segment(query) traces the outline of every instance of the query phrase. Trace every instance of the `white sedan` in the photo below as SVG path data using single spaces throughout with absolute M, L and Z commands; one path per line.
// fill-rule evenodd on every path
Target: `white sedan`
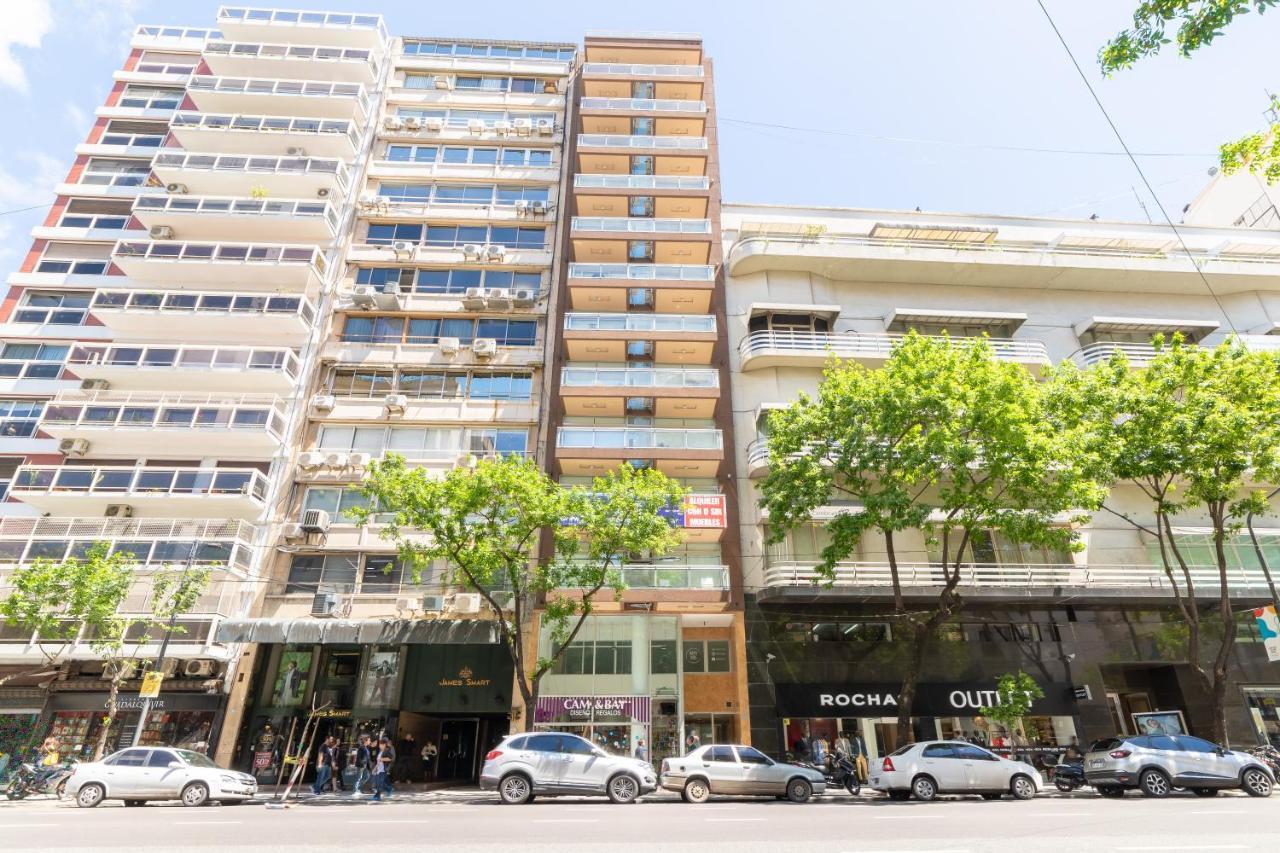
M 179 800 L 185 806 L 202 806 L 212 800 L 228 804 L 237 804 L 256 796 L 257 782 L 251 775 L 221 768 L 203 754 L 183 749 L 163 747 L 136 747 L 118 751 L 98 762 L 78 764 L 67 783 L 67 792 L 74 797 L 79 807 L 92 808 L 107 799 L 123 800 L 126 806 L 140 806 L 151 800 Z
M 961 741 L 925 741 L 904 746 L 885 758 L 873 762 L 870 771 L 870 785 L 874 790 L 886 792 L 891 799 L 906 800 L 913 796 L 920 800 L 933 800 L 940 794 L 978 794 L 987 799 L 997 799 L 1006 794 L 1022 800 L 1034 798 L 1041 788 L 1040 773 L 1029 764 L 1004 758 L 975 745 Z

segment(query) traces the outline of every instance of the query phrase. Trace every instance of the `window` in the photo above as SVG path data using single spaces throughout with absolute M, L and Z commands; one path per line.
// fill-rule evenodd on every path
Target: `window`
M 320 429 L 317 445 L 320 449 L 347 451 L 379 452 L 384 442 L 385 432 L 384 427 L 362 427 L 331 425 L 324 425 Z
M 560 674 L 575 675 L 626 675 L 632 672 L 632 658 L 630 641 L 595 640 L 571 643 L 557 662 L 556 672 Z
M 27 291 L 23 303 L 14 314 L 13 322 L 26 323 L 65 325 L 80 325 L 84 323 L 91 297 L 91 293 Z
M 507 748 L 514 750 L 524 750 L 528 748 L 529 737 L 519 737 L 513 739 L 507 743 Z
M 518 400 L 527 400 L 531 398 L 532 388 L 532 378 L 530 374 L 508 373 L 495 373 L 491 374 L 475 374 L 471 377 L 468 397 L 475 399 Z
M 394 593 L 399 587 L 403 579 L 403 566 L 394 556 L 368 556 L 365 561 L 360 590 L 365 593 Z
M 43 401 L 32 401 L 12 399 L 4 400 L 0 398 L 0 437 L 29 437 L 34 435 L 44 406 Z
M 357 557 L 347 555 L 299 555 L 293 557 L 286 586 L 286 593 L 314 593 L 323 587 L 339 592 L 350 592 L 354 590 L 357 568 Z
M 308 489 L 304 499 L 303 510 L 316 509 L 327 511 L 333 524 L 350 524 L 354 523 L 346 514 L 348 510 L 355 508 L 367 508 L 370 504 L 370 500 L 361 494 L 356 488 L 318 487 Z
M 677 674 L 677 640 L 652 640 L 650 644 L 650 673 L 655 674 Z
M 1165 735 L 1150 735 L 1148 739 L 1149 748 L 1156 750 L 1178 751 L 1178 746 L 1172 737 Z
M 595 754 L 595 749 L 589 742 L 581 738 L 563 734 L 560 738 L 560 747 L 559 751 L 569 754 L 584 755 L 591 755 Z
M 178 109 L 185 91 L 181 89 L 146 86 L 134 84 L 129 84 L 125 88 L 118 102 L 117 106 L 146 109 Z
M 1185 751 L 1192 752 L 1212 754 L 1216 753 L 1218 749 L 1217 745 L 1202 739 L 1185 735 L 1182 735 L 1175 738 L 1179 748 Z
M 522 455 L 527 452 L 528 432 L 523 429 L 498 429 L 470 429 L 468 435 L 468 452 L 485 456 L 495 456 Z
M 559 752 L 561 736 L 551 734 L 529 736 L 525 748 L 529 750 L 543 752 Z
M 922 756 L 925 758 L 957 758 L 955 748 L 951 744 L 939 743 L 929 744 L 924 747 Z
M 737 763 L 737 759 L 731 746 L 709 746 L 704 753 L 704 760 L 711 762 L 722 763 Z
M 388 245 L 395 242 L 402 241 L 417 243 L 421 241 L 423 229 L 421 224 L 412 224 L 372 223 L 369 227 L 366 243 L 373 245 Z
M 163 768 L 168 768 L 170 763 L 178 760 L 174 754 L 164 750 L 153 750 L 150 755 L 146 763 L 146 767 Z
M 5 343 L 0 351 L 0 377 L 18 377 L 30 379 L 56 379 L 61 376 L 63 363 L 67 356 L 70 346 L 33 343 Z
M 726 673 L 730 671 L 729 642 L 724 640 L 695 640 L 683 642 L 684 673 Z
M 378 397 L 392 392 L 395 386 L 395 374 L 391 371 L 371 371 L 355 369 L 338 369 L 334 374 L 329 390 L 336 396 L 367 397 Z
M 146 749 L 127 749 L 108 758 L 104 763 L 113 766 L 144 766 L 148 758 L 151 751 Z
M 991 753 L 976 746 L 958 744 L 954 746 L 956 757 L 968 760 L 994 761 L 998 758 Z
M 745 764 L 752 764 L 769 766 L 773 764 L 773 761 L 757 749 L 750 747 L 738 747 L 737 752 L 739 760 Z
M 654 261 L 654 241 L 633 240 L 628 242 L 628 259 L 633 262 L 640 261 Z

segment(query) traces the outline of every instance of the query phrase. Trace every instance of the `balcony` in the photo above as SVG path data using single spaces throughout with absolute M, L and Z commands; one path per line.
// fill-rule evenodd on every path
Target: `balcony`
M 516 110 L 563 111 L 566 101 L 565 94 L 558 92 L 521 92 L 502 89 L 460 88 L 421 88 L 401 87 L 391 89 L 387 99 L 390 104 L 409 106 L 431 106 L 439 108 L 471 109 L 482 108 L 506 108 Z
M 747 476 L 751 478 L 762 476 L 768 471 L 770 460 L 770 452 L 767 439 L 760 438 L 752 441 L 746 446 L 745 451 L 747 463 Z
M 660 389 L 675 389 L 716 391 L 719 387 L 719 371 L 714 368 L 665 367 L 657 368 L 627 367 L 577 367 L 567 366 L 562 369 L 561 384 L 563 388 L 588 388 L 604 393 L 606 389 L 623 389 L 630 396 L 645 396 L 634 392 Z
M 360 83 L 203 76 L 193 76 L 188 84 L 188 94 L 198 110 L 214 113 L 239 114 L 271 110 L 273 114 L 357 120 L 363 122 L 371 107 L 370 99 Z
M 634 400 L 645 401 L 643 409 L 660 418 L 690 418 L 709 419 L 714 417 L 716 404 L 720 396 L 718 370 L 709 368 L 669 367 L 645 368 L 641 367 L 573 366 L 562 367 L 559 394 L 566 414 L 575 417 L 623 417 L 631 412 L 629 408 Z
M 608 313 L 569 312 L 564 315 L 564 330 L 569 331 L 618 331 L 664 333 L 716 333 L 716 323 L 714 315 L 695 314 L 691 315 L 668 314 Z
M 281 241 L 304 243 L 329 243 L 338 233 L 340 217 L 335 206 L 324 200 L 309 200 L 182 195 L 141 196 L 133 205 L 133 215 L 148 229 L 166 226 L 178 234 L 210 240 L 244 240 L 268 234 Z
M 711 235 L 710 219 L 696 219 L 625 217 L 574 217 L 571 223 L 572 231 L 577 232 L 677 235 Z
M 632 112 L 688 114 L 705 114 L 707 110 L 705 102 L 700 100 L 629 98 L 584 97 L 580 101 L 581 112 Z
M 221 395 L 107 392 L 89 394 L 63 393 L 47 404 L 40 429 L 55 438 L 86 441 L 79 455 L 144 457 L 160 443 L 171 453 L 191 457 L 215 455 L 237 458 L 268 459 L 282 444 L 286 428 L 285 401 L 272 395 L 225 394 Z
M 162 282 L 185 281 L 198 284 L 221 284 L 230 280 L 247 289 L 262 288 L 278 291 L 283 289 L 317 291 L 323 282 L 327 268 L 324 253 L 313 246 L 296 245 L 204 242 L 143 242 L 121 241 L 115 245 L 112 261 L 133 280 Z
M 334 406 L 323 410 L 311 409 L 307 415 L 313 422 L 349 424 L 353 421 L 374 422 L 393 420 L 401 424 L 420 422 L 433 423 L 500 423 L 504 426 L 515 424 L 536 424 L 538 420 L 538 406 L 532 399 L 485 399 L 449 396 L 417 396 L 407 393 L 403 411 L 390 412 L 385 401 L 388 391 L 382 390 L 364 397 L 348 396 L 334 396 Z M 455 447 L 446 456 L 452 461 L 463 452 Z
M 537 367 L 542 366 L 544 341 L 538 340 L 528 345 L 498 345 L 492 355 L 477 355 L 470 341 L 461 341 L 456 348 L 451 346 L 443 350 L 437 340 L 425 340 L 421 342 L 404 342 L 369 338 L 360 336 L 347 336 L 340 340 L 332 340 L 325 345 L 322 356 L 323 361 L 339 363 L 348 366 L 379 367 L 432 367 L 485 365 L 497 367 Z
M 700 65 L 627 64 L 623 63 L 588 63 L 583 64 L 582 71 L 583 77 L 635 77 L 644 78 L 667 77 L 700 79 L 704 77 L 704 68 Z
M 1069 601 L 1091 598 L 1119 601 L 1169 600 L 1174 593 L 1162 568 L 1151 565 L 1000 564 L 965 564 L 960 567 L 960 589 L 968 600 L 1005 598 L 1019 600 L 1033 597 Z M 892 597 L 892 574 L 884 562 L 846 562 L 836 564 L 834 585 L 828 587 L 817 574 L 814 563 L 772 561 L 765 567 L 761 600 L 790 601 L 864 601 L 871 597 Z M 898 578 L 908 598 L 934 598 L 943 583 L 942 568 L 925 563 L 899 563 Z M 1269 590 L 1262 570 L 1231 569 L 1227 584 L 1237 596 L 1269 601 Z M 1198 597 L 1215 598 L 1219 595 L 1218 569 L 1199 565 L 1189 569 Z
M 284 395 L 292 391 L 300 370 L 300 361 L 292 349 L 258 347 L 171 345 L 125 346 L 77 345 L 66 363 L 69 370 L 82 380 L 104 380 L 115 390 L 170 390 L 184 387 L 203 391 L 277 394 Z
M 619 282 L 623 286 L 630 286 L 630 282 L 642 281 L 656 284 L 660 282 L 705 283 L 709 288 L 715 280 L 716 267 L 711 265 L 643 264 L 612 264 L 570 263 L 568 274 L 569 280 L 578 280 L 582 283 L 592 282 L 596 286 L 613 281 Z
M 286 38 L 292 42 L 360 46 L 373 49 L 381 49 L 389 36 L 382 18 L 376 15 L 234 6 L 223 6 L 218 10 L 217 23 L 223 35 L 233 39 Z
M 574 190 L 593 189 L 653 190 L 676 191 L 709 191 L 709 178 L 704 176 L 639 175 L 574 174 Z
M 392 243 L 354 243 L 349 246 L 346 260 L 351 263 L 402 266 L 408 264 L 436 265 L 481 264 L 503 267 L 549 267 L 554 259 L 551 248 L 539 246 L 520 246 L 510 247 L 498 244 L 460 243 L 455 245 L 411 243 L 407 249 L 397 249 L 397 244 L 406 241 L 396 241 Z M 476 246 L 480 252 L 471 252 L 470 246 Z
M 577 139 L 578 149 L 594 149 L 644 151 L 705 151 L 708 147 L 707 137 L 695 136 L 657 136 L 606 134 L 580 134 Z
M 568 359 L 576 361 L 625 362 L 636 353 L 634 347 L 643 343 L 653 361 L 667 365 L 710 364 L 717 339 L 715 317 L 708 314 L 663 314 L 571 312 L 564 316 L 564 338 Z
M 211 73 L 216 76 L 249 77 L 264 79 L 298 79 L 327 82 L 335 82 L 372 87 L 380 79 L 380 71 L 373 53 L 366 49 L 253 42 L 234 42 L 216 39 L 206 46 L 203 57 Z
M 756 331 L 747 335 L 738 346 L 742 371 L 776 367 L 799 366 L 822 367 L 830 357 L 856 360 L 865 364 L 879 365 L 889 357 L 895 344 L 903 339 L 904 335 L 884 333 L 857 333 L 835 334 L 782 331 Z M 1034 373 L 1051 364 L 1045 345 L 1036 339 L 1018 340 L 987 338 L 986 342 L 997 359 L 1023 364 Z M 964 338 L 938 339 L 960 344 Z
M 256 186 L 267 192 L 269 197 L 298 198 L 331 197 L 345 195 L 349 181 L 349 171 L 344 162 L 338 159 L 210 154 L 189 153 L 181 151 L 162 151 L 156 155 L 152 163 L 153 174 L 166 185 L 175 184 L 187 192 L 203 195 L 245 196 Z
M 280 116 L 239 115 L 179 112 L 174 114 L 170 126 L 171 132 L 183 147 L 190 151 L 216 151 L 230 153 L 263 154 L 277 155 L 283 153 L 299 157 L 311 155 L 352 160 L 361 147 L 359 130 L 352 122 L 335 119 L 317 119 Z
M 102 516 L 110 505 L 129 505 L 137 518 L 257 518 L 265 506 L 269 485 L 268 478 L 256 469 L 219 468 L 94 466 L 21 466 L 14 475 L 9 494 L 43 512 L 63 516 Z
M 221 37 L 220 31 L 213 29 L 142 25 L 135 28 L 129 45 L 136 48 L 148 48 L 161 51 L 177 49 L 200 51 L 208 39 Z
M 483 56 L 419 53 L 401 52 L 395 59 L 396 68 L 414 71 L 443 71 L 461 73 L 506 73 L 518 76 L 563 77 L 569 75 L 572 65 L 571 60 L 528 56 Z
M 1146 367 L 1158 352 L 1153 345 L 1122 342 L 1099 342 L 1085 346 L 1073 353 L 1070 357 L 1079 367 L 1086 368 L 1109 361 L 1114 354 L 1122 353 L 1126 358 L 1130 367 Z
M 529 201 L 507 202 L 471 202 L 462 200 L 440 199 L 425 202 L 418 200 L 396 200 L 383 195 L 362 195 L 359 201 L 358 214 L 364 218 L 391 219 L 399 222 L 425 220 L 453 220 L 469 222 L 488 221 L 523 224 L 533 226 L 556 221 L 554 204 L 539 200 L 536 211 Z
M 149 290 L 103 290 L 96 292 L 90 311 L 121 342 L 167 341 L 171 340 L 219 342 L 241 338 L 299 347 L 308 337 L 315 319 L 315 308 L 311 302 L 300 296 L 216 292 Z
M 684 429 L 617 427 L 585 427 L 565 426 L 558 429 L 557 446 L 560 450 L 633 451 L 684 451 L 719 458 L 723 447 L 721 431 L 716 429 Z
M 136 558 L 135 566 L 144 569 L 156 569 L 184 564 L 194 556 L 193 565 L 204 568 L 227 570 L 237 574 L 247 573 L 253 564 L 255 527 L 245 521 L 218 519 L 136 519 L 73 517 L 10 517 L 0 518 L 0 566 L 24 565 L 41 558 L 58 561 L 83 554 L 95 543 L 108 542 L 113 550 L 126 550 Z
M 369 165 L 369 177 L 374 179 L 389 180 L 424 181 L 437 179 L 454 180 L 486 180 L 528 183 L 553 183 L 559 180 L 559 168 L 557 164 L 539 165 L 427 162 L 407 160 L 376 160 Z

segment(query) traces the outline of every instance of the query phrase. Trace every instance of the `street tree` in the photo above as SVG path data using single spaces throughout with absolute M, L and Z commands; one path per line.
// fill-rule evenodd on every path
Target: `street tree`
M 141 646 L 156 641 L 157 634 L 167 629 L 172 617 L 191 611 L 209 579 L 205 569 L 161 570 L 146 574 L 148 611 L 140 614 L 121 614 L 127 599 L 143 579 L 136 570 L 133 555 L 123 550 L 112 553 L 109 543 L 96 543 L 82 556 L 61 560 L 39 559 L 14 571 L 10 578 L 11 591 L 0 603 L 0 619 L 37 634 L 44 668 L 60 665 L 78 642 L 86 642 L 110 678 L 105 718 L 94 747 L 93 760 L 101 758 L 118 711 L 118 698 L 122 684 L 148 663 L 137 654 Z M 175 634 L 184 630 L 180 625 L 174 627 Z
M 835 583 L 837 564 L 855 557 L 864 538 L 877 535 L 884 543 L 896 623 L 910 637 L 898 703 L 898 730 L 910 737 L 910 719 L 920 671 L 931 640 L 962 606 L 961 581 L 976 538 L 996 533 L 1014 541 L 1066 551 L 1079 547 L 1064 515 L 1099 504 L 1102 491 L 1078 463 L 1071 431 L 1059 431 L 1045 413 L 1040 386 L 1023 366 L 997 359 L 986 339 L 956 341 L 910 335 L 897 343 L 883 367 L 872 371 L 856 363 L 831 360 L 815 397 L 805 396 L 769 418 L 770 471 L 763 483 L 761 505 L 769 514 L 769 542 L 778 543 L 793 529 L 812 522 L 815 510 L 836 500 L 848 505 L 827 522 L 828 540 L 815 571 L 823 584 Z M 895 537 L 906 530 L 920 530 L 938 547 L 940 561 L 928 571 L 928 605 L 906 601 Z
M 1169 345 L 1156 338 L 1156 354 L 1143 369 L 1133 369 L 1122 352 L 1084 372 L 1066 363 L 1048 385 L 1054 417 L 1070 419 L 1088 435 L 1086 456 L 1100 464 L 1099 475 L 1113 485 L 1135 488 L 1151 509 L 1152 524 L 1134 518 L 1121 507 L 1103 505 L 1105 510 L 1146 534 L 1156 543 L 1161 565 L 1185 627 L 1185 652 L 1188 663 L 1209 701 L 1214 739 L 1226 743 L 1225 705 L 1230 657 L 1235 643 L 1236 612 L 1231 583 L 1234 571 L 1228 545 L 1255 515 L 1269 514 L 1280 454 L 1280 356 L 1250 350 L 1234 339 L 1212 348 L 1184 345 L 1178 337 Z M 1208 518 L 1212 565 L 1192 566 L 1186 541 L 1175 535 L 1175 518 L 1195 514 Z M 1205 599 L 1216 601 L 1216 610 L 1201 603 Z
M 1019 669 L 1016 673 L 1006 673 L 999 678 L 996 691 L 997 700 L 996 704 L 980 708 L 978 712 L 984 718 L 1003 724 L 1011 735 L 1017 732 L 1036 700 L 1044 697 L 1043 690 L 1033 677 Z
M 602 592 L 619 598 L 626 587 L 621 565 L 634 553 L 668 554 L 679 545 L 683 533 L 669 521 L 669 509 L 679 506 L 687 492 L 677 483 L 657 470 L 639 470 L 627 465 L 596 478 L 590 486 L 561 487 L 530 460 L 511 456 L 450 470 L 441 479 L 393 454 L 371 465 L 362 486 L 371 505 L 351 512 L 359 523 L 385 523 L 381 536 L 395 543 L 416 584 L 436 566 L 440 583 L 479 593 L 494 613 L 499 637 L 510 653 L 524 707 L 524 727 L 530 728 L 542 679 L 577 636 Z M 542 609 L 541 623 L 550 631 L 551 647 L 547 656 L 529 651 L 538 647 L 533 608 Z M 544 530 L 551 546 L 538 548 Z

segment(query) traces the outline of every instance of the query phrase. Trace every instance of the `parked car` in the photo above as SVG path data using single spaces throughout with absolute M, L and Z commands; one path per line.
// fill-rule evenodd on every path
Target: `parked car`
M 251 775 L 222 768 L 203 754 L 184 749 L 163 747 L 136 747 L 118 751 L 97 762 L 78 764 L 67 783 L 67 792 L 75 798 L 78 806 L 91 809 L 107 799 L 123 800 L 126 806 L 141 806 L 150 800 L 180 800 L 184 806 L 201 806 L 211 801 L 237 805 L 255 796 L 258 784 Z
M 610 755 L 586 739 L 572 733 L 543 733 L 508 736 L 486 755 L 480 778 L 481 790 L 497 790 L 502 802 L 512 804 L 530 803 L 537 795 L 606 795 L 613 803 L 629 803 L 656 789 L 657 781 L 653 766 L 649 762 L 629 757 Z
M 661 767 L 660 784 L 663 789 L 679 792 L 684 802 L 703 803 L 713 794 L 767 796 L 789 799 L 793 802 L 804 803 L 814 796 L 824 794 L 826 787 L 826 776 L 818 769 L 794 764 L 776 762 L 751 746 L 718 744 L 702 746 L 681 757 L 664 759 Z
M 1138 788 L 1149 797 L 1165 797 L 1175 787 L 1184 787 L 1201 796 L 1214 796 L 1223 788 L 1240 788 L 1254 797 L 1268 797 L 1277 780 L 1262 760 L 1246 752 L 1232 751 L 1205 740 L 1187 735 L 1141 735 L 1110 738 L 1094 742 L 1085 758 L 1085 776 L 1103 797 L 1122 797 L 1127 789 Z
M 924 801 L 933 800 L 941 793 L 962 794 L 978 794 L 987 799 L 998 799 L 1007 793 L 1021 800 L 1034 798 L 1041 788 L 1040 773 L 1031 764 L 1004 758 L 975 745 L 961 741 L 926 741 L 903 746 L 885 758 L 873 762 L 870 771 L 870 786 L 876 790 L 886 792 L 891 799 L 905 800 L 913 796 Z

